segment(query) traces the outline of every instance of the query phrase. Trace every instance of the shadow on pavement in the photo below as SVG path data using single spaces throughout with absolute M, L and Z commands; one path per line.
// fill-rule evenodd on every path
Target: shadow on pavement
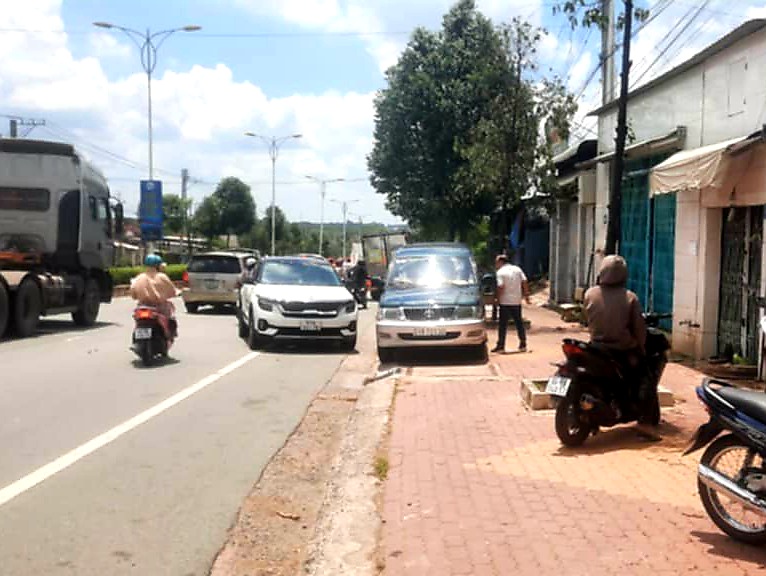
M 695 537 L 703 543 L 709 546 L 708 553 L 714 555 L 736 561 L 742 561 L 760 565 L 766 565 L 766 550 L 760 547 L 750 546 L 735 541 L 723 533 L 717 532 L 710 532 L 692 531 L 691 535 Z
M 360 353 L 355 349 L 351 351 L 343 350 L 338 342 L 331 341 L 325 342 L 314 342 L 308 341 L 306 342 L 284 343 L 272 343 L 263 348 L 263 352 L 279 354 L 312 355 L 326 355 L 330 354 L 341 355 L 356 355 Z
M 595 436 L 590 436 L 581 447 L 574 448 L 560 447 L 554 455 L 561 457 L 575 457 L 588 454 L 592 455 L 603 454 L 615 451 L 630 450 L 641 450 L 650 449 L 679 453 L 684 450 L 689 441 L 689 437 L 686 431 L 667 421 L 663 420 L 660 426 L 659 431 L 663 439 L 659 442 L 648 441 L 640 436 L 635 429 L 636 423 L 621 425 L 615 428 L 603 429 Z
M 486 351 L 480 353 L 470 348 L 453 348 L 449 347 L 435 348 L 427 348 L 423 347 L 397 350 L 394 362 L 380 365 L 380 370 L 388 369 L 395 366 L 408 367 L 453 366 L 473 366 L 486 365 L 489 361 Z
M 87 327 L 78 326 L 70 319 L 61 318 L 63 319 L 47 319 L 41 320 L 34 335 L 24 338 L 23 340 L 30 340 L 63 333 L 79 334 L 98 330 L 113 326 L 118 326 L 122 324 L 110 322 L 96 322 L 93 326 Z M 9 342 L 22 340 L 21 339 L 14 335 L 12 328 L 9 333 L 0 339 L 0 344 Z
M 150 366 L 144 366 L 142 361 L 138 358 L 134 358 L 131 362 L 134 368 L 141 370 L 149 370 L 161 368 L 167 366 L 175 365 L 180 363 L 180 360 L 176 359 L 172 357 L 156 357 Z
M 186 315 L 193 316 L 236 316 L 237 312 L 237 308 L 233 305 L 221 305 L 219 306 L 207 306 L 200 308 L 193 314 L 185 311 L 183 308 L 177 308 L 178 312 L 183 311 Z

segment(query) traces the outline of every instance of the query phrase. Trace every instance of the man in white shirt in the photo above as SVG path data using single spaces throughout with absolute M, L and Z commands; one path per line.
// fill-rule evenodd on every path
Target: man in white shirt
M 526 351 L 526 335 L 522 317 L 522 310 L 521 303 L 523 297 L 529 304 L 529 289 L 527 279 L 522 269 L 510 263 L 506 255 L 498 255 L 495 262 L 497 283 L 497 296 L 499 308 L 498 342 L 492 352 L 504 352 L 508 321 L 512 318 L 515 324 L 519 340 L 519 351 Z

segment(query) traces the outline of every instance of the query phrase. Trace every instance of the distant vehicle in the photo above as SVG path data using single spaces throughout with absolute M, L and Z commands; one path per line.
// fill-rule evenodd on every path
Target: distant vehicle
M 182 292 L 182 297 L 187 311 L 192 314 L 197 312 L 200 306 L 209 305 L 219 306 L 226 305 L 237 305 L 241 281 L 245 267 L 245 260 L 251 257 L 257 257 L 258 253 L 251 251 L 215 251 L 192 256 L 188 264 L 184 279 L 187 286 Z
M 111 198 L 105 177 L 66 143 L 16 139 L 0 139 L 0 338 L 9 326 L 17 336 L 26 337 L 35 334 L 41 316 L 70 313 L 78 326 L 92 326 L 96 322 L 101 303 L 111 302 L 112 282 L 108 269 L 114 258 L 114 240 L 121 235 L 123 226 L 122 205 Z
M 362 241 L 364 257 L 371 282 L 370 296 L 375 301 L 379 300 L 386 277 L 387 272 L 394 253 L 400 247 L 406 245 L 406 235 L 400 232 L 392 233 L 372 234 L 363 236 Z
M 484 308 L 475 264 L 469 249 L 461 244 L 412 244 L 398 249 L 388 275 L 379 308 L 376 328 L 378 356 L 381 362 L 391 362 L 397 349 L 427 346 L 471 347 L 484 358 L 487 338 L 484 322 Z
M 352 350 L 356 347 L 358 311 L 356 303 L 331 266 L 325 262 L 295 256 L 291 257 L 266 257 L 259 262 L 255 276 L 244 284 L 241 291 L 241 312 L 239 316 L 239 336 L 246 339 L 251 349 L 258 349 L 273 341 L 316 340 L 338 341 L 346 350 Z
M 298 257 L 302 258 L 306 258 L 318 261 L 319 262 L 329 263 L 329 261 L 324 257 L 318 254 L 306 253 L 302 253 L 297 255 Z

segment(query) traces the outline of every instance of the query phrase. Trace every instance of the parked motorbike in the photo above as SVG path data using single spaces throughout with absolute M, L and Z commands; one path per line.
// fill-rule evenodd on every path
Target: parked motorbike
M 134 311 L 133 316 L 135 323 L 132 338 L 132 349 L 140 358 L 144 366 L 150 366 L 157 356 L 167 357 L 175 338 L 174 329 L 171 325 L 171 319 L 154 307 L 144 306 L 138 306 Z
M 707 514 L 720 529 L 734 539 L 749 544 L 766 544 L 766 393 L 739 389 L 723 381 L 706 378 L 696 391 L 698 397 L 710 415 L 709 421 L 698 429 L 684 455 L 689 454 L 708 446 L 702 456 L 698 469 L 698 492 Z M 761 329 L 766 333 L 766 318 L 761 324 Z M 719 437 L 724 430 L 730 433 Z
M 547 383 L 546 392 L 551 395 L 556 405 L 555 422 L 556 433 L 563 445 L 572 447 L 582 445 L 590 434 L 596 434 L 600 428 L 636 421 L 639 416 L 639 409 L 637 383 L 622 360 L 611 351 L 597 344 L 570 339 L 564 339 L 562 348 L 567 360 L 559 365 L 557 372 Z M 645 365 L 653 385 L 654 403 L 653 425 L 660 424 L 660 411 L 657 388 L 667 362 L 667 352 L 671 346 L 666 336 L 659 328 L 660 321 L 671 316 L 667 314 L 645 314 L 644 318 L 647 325 L 647 335 Z

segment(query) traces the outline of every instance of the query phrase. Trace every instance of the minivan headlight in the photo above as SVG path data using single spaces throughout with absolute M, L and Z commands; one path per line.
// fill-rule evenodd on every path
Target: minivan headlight
M 356 310 L 356 302 L 352 300 L 351 300 L 342 305 L 342 312 L 348 314 L 353 314 Z
M 378 320 L 406 320 L 402 309 L 398 307 L 388 307 L 386 308 L 379 308 L 378 315 Z

